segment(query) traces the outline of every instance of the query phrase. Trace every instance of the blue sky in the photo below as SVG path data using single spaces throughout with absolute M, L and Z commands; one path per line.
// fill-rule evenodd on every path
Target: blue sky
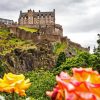
M 64 36 L 66 36 L 72 40 L 73 41 L 79 43 L 83 46 L 85 47 L 90 46 L 92 51 L 93 48 L 96 43 L 97 38 L 97 34 L 100 33 L 100 0 L 2 0 L 4 1 L 0 2 L 0 17 L 3 18 L 14 19 L 12 20 L 17 21 L 19 15 L 19 11 L 22 10 L 22 11 L 26 11 L 31 8 L 32 10 L 34 9 L 36 11 L 40 10 L 43 11 L 50 11 L 54 9 L 56 10 L 56 22 L 57 24 L 61 24 L 63 26 Z

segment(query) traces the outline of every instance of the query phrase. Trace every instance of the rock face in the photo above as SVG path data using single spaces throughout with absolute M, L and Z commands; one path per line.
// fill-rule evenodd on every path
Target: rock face
M 24 50 L 24 51 L 18 48 L 17 48 L 11 52 L 12 53 L 6 55 L 5 58 L 5 60 L 7 64 L 15 69 L 15 71 L 23 72 L 30 71 L 34 69 L 39 69 L 37 68 L 41 69 L 39 68 L 50 69 L 52 65 L 52 67 L 53 67 L 55 63 L 54 57 L 55 57 L 52 51 L 52 47 L 53 48 L 51 43 L 49 41 L 45 40 L 42 41 L 38 43 L 37 43 L 36 47 L 37 45 L 37 49 L 32 49 Z

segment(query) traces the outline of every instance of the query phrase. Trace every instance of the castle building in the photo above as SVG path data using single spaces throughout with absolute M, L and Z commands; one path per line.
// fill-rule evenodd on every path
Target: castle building
M 18 21 L 19 25 L 31 25 L 36 26 L 36 27 L 40 25 L 40 26 L 45 27 L 46 26 L 55 25 L 55 8 L 53 11 L 49 12 L 41 12 L 39 9 L 39 12 L 35 12 L 33 9 L 33 12 L 30 8 L 30 10 L 27 11 L 29 12 L 24 12 L 20 11 L 20 13 Z
M 39 33 L 42 34 L 44 34 L 45 32 L 45 34 L 58 35 L 62 36 L 63 34 L 63 30 L 61 25 L 55 23 L 55 9 L 53 9 L 53 11 L 46 12 L 42 12 L 39 10 L 38 12 L 34 12 L 36 11 L 29 9 L 31 10 L 29 10 L 26 12 L 24 12 L 20 11 L 20 13 L 18 21 L 18 25 L 20 26 L 24 26 L 28 27 L 35 28 L 39 29 Z
M 0 23 L 3 23 L 7 25 L 11 25 L 15 22 L 12 20 L 0 18 Z

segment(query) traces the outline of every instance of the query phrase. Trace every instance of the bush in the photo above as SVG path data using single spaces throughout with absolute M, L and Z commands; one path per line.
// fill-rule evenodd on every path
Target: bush
M 60 52 L 60 54 L 59 55 L 56 63 L 56 67 L 58 67 L 66 61 L 66 56 L 64 52 Z
M 32 84 L 27 92 L 27 95 L 28 97 L 31 96 L 35 99 L 38 100 L 49 100 L 49 98 L 45 95 L 47 94 L 45 94 L 47 90 L 51 90 L 53 87 L 55 83 L 55 77 L 53 73 L 51 73 L 48 71 L 38 70 L 40 71 L 33 71 L 26 74 L 26 77 L 29 78 Z

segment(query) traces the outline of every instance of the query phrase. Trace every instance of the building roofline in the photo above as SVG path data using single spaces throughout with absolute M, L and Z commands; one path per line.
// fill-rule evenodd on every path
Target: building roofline
M 13 21 L 13 20 L 8 19 L 0 18 L 2 20 Z

